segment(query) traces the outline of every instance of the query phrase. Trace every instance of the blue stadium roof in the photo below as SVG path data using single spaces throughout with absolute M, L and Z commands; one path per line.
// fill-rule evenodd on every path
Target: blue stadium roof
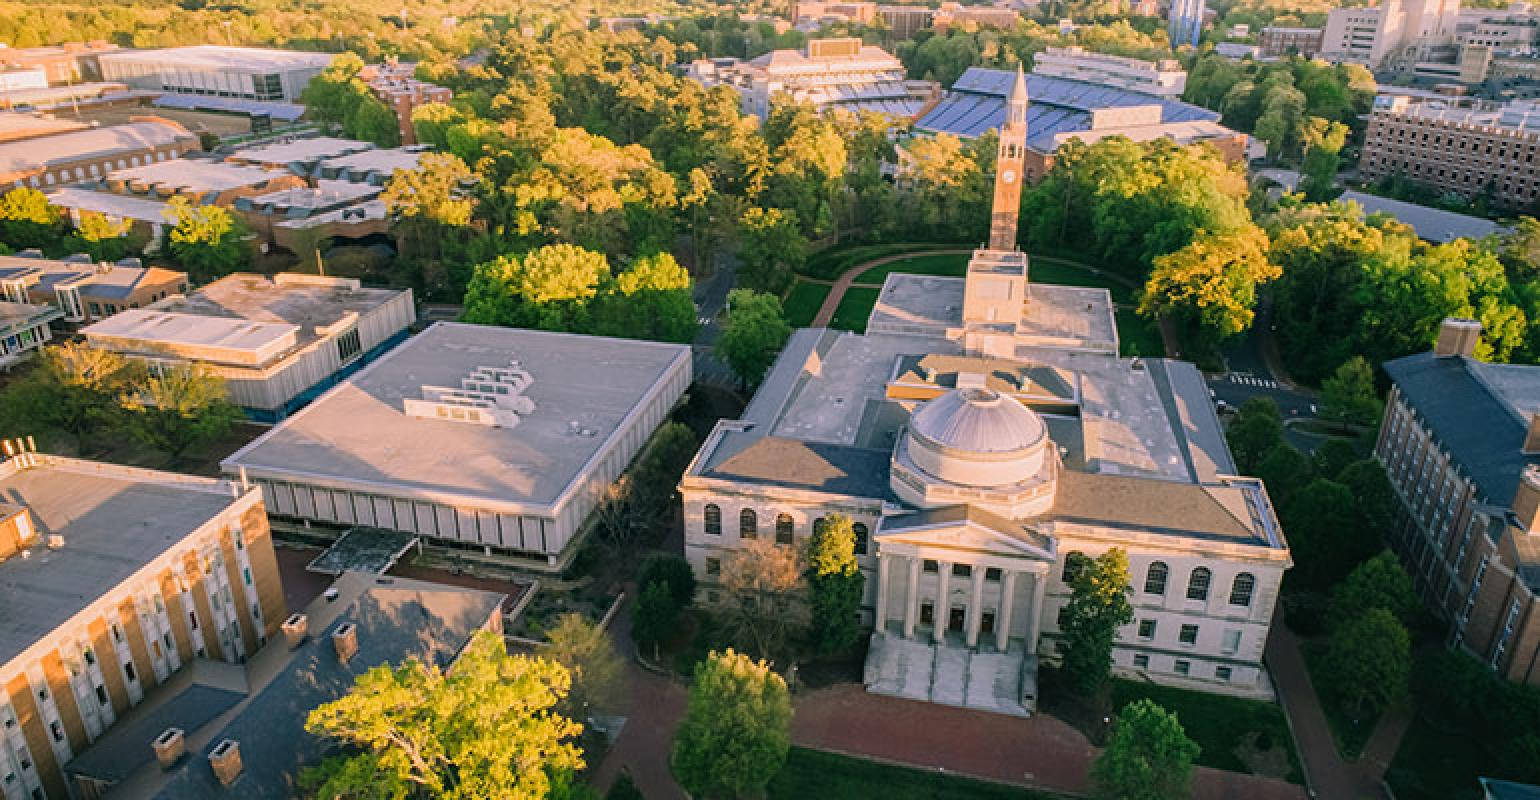
M 160 107 L 235 113 L 251 116 L 261 114 L 269 114 L 273 119 L 292 122 L 299 119 L 306 109 L 303 105 L 277 102 L 265 102 L 217 96 L 196 95 L 164 94 L 154 100 L 153 104 Z
M 1029 98 L 1028 125 L 1030 145 L 1037 149 L 1053 149 L 1054 137 L 1063 133 L 1090 129 L 1090 112 L 1099 109 L 1153 105 L 1161 107 L 1161 122 L 1217 121 L 1220 115 L 1216 112 L 1183 102 L 1129 90 L 1062 78 L 1030 74 L 1027 78 Z M 1005 102 L 1015 77 L 1014 71 L 975 67 L 967 70 L 955 83 L 944 99 L 916 123 L 917 129 L 938 133 L 943 132 L 972 139 L 1000 126 L 1005 119 Z

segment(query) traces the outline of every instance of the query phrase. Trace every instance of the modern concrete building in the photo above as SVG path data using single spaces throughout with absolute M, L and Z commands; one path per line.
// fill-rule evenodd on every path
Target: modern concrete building
M 31 68 L 0 68 L 0 92 L 9 92 L 18 90 L 47 88 L 48 84 L 46 72 L 41 66 Z
M 1391 542 L 1428 607 L 1447 624 L 1447 642 L 1472 654 L 1509 679 L 1540 686 L 1540 513 L 1540 367 L 1484 363 L 1473 357 L 1481 336 L 1480 322 L 1451 318 L 1442 324 L 1433 351 L 1390 361 L 1383 366 L 1392 383 L 1375 453 L 1385 468 L 1396 499 L 1397 519 Z
M 43 189 L 76 182 L 98 179 L 110 171 L 177 158 L 198 146 L 198 138 L 176 122 L 156 117 L 144 117 L 127 124 L 60 133 L 44 137 L 0 143 L 0 187 L 27 186 Z
M 1413 103 L 1409 97 L 1377 97 L 1365 135 L 1358 171 L 1366 182 L 1396 175 L 1468 198 L 1483 196 L 1499 208 L 1528 209 L 1540 195 L 1540 179 L 1533 174 L 1537 149 L 1540 145 L 1540 106 L 1530 103 L 1513 103 L 1500 109 L 1450 108 L 1434 103 Z
M 6 460 L 0 464 L 0 655 L 0 788 L 5 798 L 77 798 L 66 786 L 64 764 L 99 740 L 143 702 L 153 688 L 175 680 L 177 673 L 200 658 L 242 663 L 278 630 L 287 613 L 260 492 L 220 481 L 18 451 L 16 442 L 5 442 Z
M 1172 0 L 1168 10 L 1168 38 L 1173 48 L 1184 46 L 1197 47 L 1201 40 L 1208 12 L 1205 0 Z
M 89 126 L 84 123 L 39 113 L 6 112 L 0 112 L 0 143 L 36 138 L 85 129 Z M 0 106 L 5 105 L 0 98 Z
M 1263 55 L 1269 57 L 1280 57 L 1297 55 L 1308 58 L 1313 57 L 1321 52 L 1324 32 L 1323 28 L 1271 26 L 1261 29 L 1259 43 Z
M 1026 77 L 1030 100 L 1024 176 L 1029 183 L 1042 177 L 1052 166 L 1054 155 L 1067 140 L 1076 139 L 1089 144 L 1107 136 L 1120 135 L 1139 142 L 1167 138 L 1181 144 L 1206 143 L 1218 149 L 1230 161 L 1244 160 L 1249 137 L 1219 125 L 1219 113 L 1173 99 L 1111 86 L 1034 73 Z M 1015 77 L 1011 71 L 976 67 L 968 69 L 954 84 L 950 92 L 915 122 L 914 129 L 921 134 L 945 133 L 971 139 L 1004 124 L 1008 96 Z M 906 155 L 900 148 L 900 173 Z
M 130 309 L 81 329 L 90 344 L 154 363 L 192 362 L 206 366 L 225 379 L 231 400 L 257 420 L 274 421 L 284 418 L 403 339 L 416 314 L 411 290 L 363 288 L 357 279 L 283 273 L 271 277 L 238 273 L 220 279 L 188 295 L 174 295 L 140 309 Z
M 122 82 L 134 87 L 183 94 L 206 95 L 260 101 L 296 102 L 310 81 L 331 62 L 332 54 L 211 45 L 198 45 L 155 50 L 126 50 L 103 54 L 98 57 L 104 80 Z
M 264 489 L 275 515 L 331 526 L 365 525 L 416 534 L 427 545 L 548 570 L 562 569 L 573 554 L 589 513 L 665 418 L 691 381 L 691 356 L 687 346 L 527 330 L 440 322 L 403 344 L 221 463 L 226 474 L 246 476 Z
M 0 256 L 0 301 L 49 305 L 61 311 L 63 320 L 76 323 L 96 321 L 123 310 L 145 306 L 174 294 L 184 294 L 188 289 L 187 273 L 156 267 L 139 267 L 93 263 L 79 260 L 61 261 L 36 257 Z
M 102 53 L 115 51 L 119 46 L 99 40 L 89 42 L 74 42 L 56 46 L 21 48 L 11 48 L 0 44 L 0 67 L 28 69 L 37 68 L 44 70 L 47 85 L 58 85 L 102 80 L 98 58 Z
M 346 695 L 360 675 L 377 666 L 399 664 L 413 658 L 442 669 L 451 669 L 474 636 L 482 630 L 501 633 L 503 594 L 402 578 L 350 572 L 341 575 L 326 595 L 281 622 L 283 635 L 255 654 L 241 671 L 201 661 L 187 676 L 151 693 L 133 721 L 109 732 L 66 766 L 77 797 L 134 800 L 287 800 L 294 797 L 301 772 L 335 753 L 335 744 L 305 731 L 309 711 Z
M 728 84 L 740 94 L 743 112 L 766 119 L 773 99 L 782 95 L 792 102 L 808 102 L 819 109 L 840 108 L 852 111 L 876 111 L 909 118 L 919 112 L 940 92 L 934 81 L 908 81 L 902 62 L 879 47 L 864 45 L 859 38 L 811 39 L 803 51 L 776 50 L 746 62 L 728 58 L 697 60 L 688 65 L 686 75 L 708 87 Z
M 887 277 L 863 335 L 818 329 L 796 331 L 740 420 L 718 422 L 682 478 L 686 557 L 695 569 L 707 605 L 733 601 L 722 578 L 748 548 L 798 547 L 832 514 L 846 515 L 855 525 L 857 559 L 867 579 L 861 619 L 874 628 L 864 673 L 869 691 L 1008 714 L 1029 715 L 1037 705 L 1037 660 L 1055 657 L 1077 553 L 1093 557 L 1115 547 L 1129 554 L 1135 619 L 1119 631 L 1112 658 L 1118 674 L 1203 690 L 1267 698 L 1273 693 L 1261 659 L 1289 550 L 1261 481 L 1238 476 L 1200 372 L 1187 362 L 1120 357 L 1111 296 L 1104 290 L 1030 282 L 1027 255 L 1014 248 L 1021 158 L 1030 138 L 1024 85 L 1012 90 L 1001 137 L 989 244 L 975 251 L 963 278 L 896 274 Z
M 28 357 L 32 351 L 41 347 L 52 338 L 50 323 L 62 317 L 63 312 L 50 305 L 23 303 L 0 300 L 0 370 L 8 369 Z
M 1330 60 L 1359 63 L 1375 70 L 1410 70 L 1421 62 L 1454 61 L 1457 20 L 1460 13 L 1460 0 L 1386 0 L 1377 6 L 1333 9 L 1329 12 L 1321 43 L 1322 55 Z
M 1180 98 L 1185 88 L 1186 73 L 1175 59 L 1153 61 L 1094 53 L 1077 46 L 1064 47 L 1049 47 L 1034 56 L 1032 74 L 1060 78 L 1122 89 L 1160 97 Z

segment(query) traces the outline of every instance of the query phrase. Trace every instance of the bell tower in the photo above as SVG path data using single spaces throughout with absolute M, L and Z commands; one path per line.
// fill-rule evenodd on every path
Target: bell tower
M 1028 95 L 1025 76 L 1019 65 L 1014 84 L 1008 97 L 1006 119 L 1000 130 L 994 195 L 988 249 L 1015 252 L 1023 175 L 1027 129 Z

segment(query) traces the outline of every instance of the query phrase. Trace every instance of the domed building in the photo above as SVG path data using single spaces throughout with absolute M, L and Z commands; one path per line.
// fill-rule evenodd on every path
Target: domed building
M 696 569 L 704 604 L 732 602 L 721 577 L 751 548 L 802 547 L 822 519 L 840 513 L 855 523 L 857 558 L 867 579 L 862 618 L 872 629 L 865 681 L 872 692 L 1018 715 L 1034 712 L 1038 659 L 1058 657 L 1058 616 L 1070 598 L 1070 558 L 1120 548 L 1128 554 L 1135 619 L 1119 632 L 1112 657 L 1115 672 L 1188 688 L 1265 698 L 1274 694 L 1261 660 L 1282 577 L 1292 560 L 1262 482 L 1237 474 L 1201 373 L 1184 361 L 1122 357 L 1108 290 L 1030 283 L 1027 256 L 1015 248 L 1025 87 L 1019 80 L 1002 126 L 990 242 L 974 253 L 963 278 L 889 274 L 863 334 L 811 328 L 795 332 L 739 420 L 718 422 L 682 479 L 686 557 Z

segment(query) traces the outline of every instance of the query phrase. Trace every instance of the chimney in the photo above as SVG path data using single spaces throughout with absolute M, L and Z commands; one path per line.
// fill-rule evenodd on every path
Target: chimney
M 355 655 L 358 649 L 358 643 L 356 625 L 352 623 L 345 623 L 335 628 L 332 634 L 332 639 L 340 662 L 347 663 Z
M 1434 349 L 1434 355 L 1440 357 L 1473 356 L 1481 331 L 1481 324 L 1476 320 L 1450 317 L 1442 321 Z
M 1521 451 L 1527 455 L 1540 454 L 1540 412 L 1531 412 L 1525 440 Z
M 1525 467 L 1521 473 L 1512 506 L 1512 521 L 1525 531 L 1540 532 L 1540 465 L 1530 465 Z
M 243 769 L 237 740 L 227 738 L 220 741 L 209 753 L 209 760 L 214 773 L 224 787 L 228 787 L 238 779 Z
M 184 730 L 175 727 L 166 729 L 151 742 L 159 765 L 164 771 L 173 768 L 185 752 Z
M 308 638 L 308 615 L 297 612 L 292 614 L 283 622 L 281 627 L 290 650 L 297 649 Z

